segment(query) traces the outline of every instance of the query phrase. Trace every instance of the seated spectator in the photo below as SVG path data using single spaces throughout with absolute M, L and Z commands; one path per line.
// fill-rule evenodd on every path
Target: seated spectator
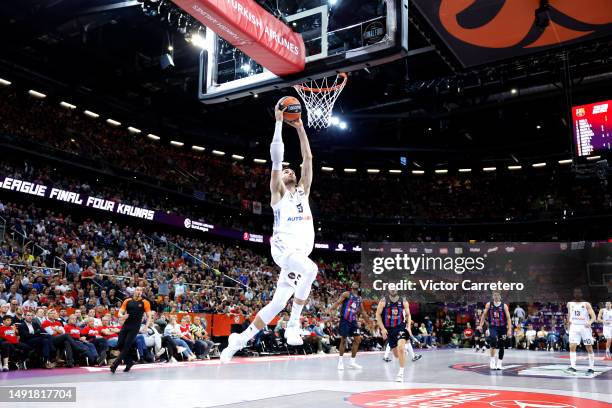
M 177 324 L 177 315 L 171 315 L 170 320 L 166 326 L 164 330 L 164 335 L 170 337 L 176 344 L 178 353 L 183 355 L 186 359 L 190 360 L 194 360 L 196 358 L 192 351 L 189 347 L 187 343 L 181 338 L 181 332 L 180 325 Z
M 528 324 L 527 329 L 525 333 L 526 343 L 526 347 L 530 350 L 535 341 L 537 333 L 535 329 L 533 328 L 533 324 L 529 323 L 531 324 Z
M 18 328 L 20 340 L 42 355 L 42 366 L 48 369 L 56 366 L 51 362 L 51 354 L 53 350 L 52 340 L 42 328 L 40 323 L 34 319 L 34 315 L 32 311 L 26 312 L 24 321 Z
M 209 355 L 210 351 L 214 344 L 210 339 L 201 318 L 198 316 L 194 316 L 194 322 L 190 326 L 190 330 L 195 341 L 202 343 L 203 351 L 201 355 L 197 358 L 210 358 Z
M 559 334 L 555 328 L 554 325 L 547 333 L 547 351 L 553 351 L 558 349 L 559 338 Z
M 92 343 L 95 347 L 99 356 L 98 365 L 101 366 L 106 363 L 107 356 L 107 352 L 109 348 L 108 342 L 106 338 L 102 335 L 101 329 L 102 325 L 95 327 L 95 320 L 89 317 L 85 319 L 85 326 L 81 330 L 81 336 L 84 336 L 88 342 Z
M 203 358 L 205 346 L 203 342 L 196 341 L 193 337 L 190 328 L 191 323 L 190 316 L 186 314 L 182 317 L 180 326 L 180 335 L 182 339 L 186 342 L 191 350 L 193 350 L 193 354 L 198 358 L 201 359 Z
M 101 326 L 99 326 L 100 331 L 102 335 L 106 340 L 109 348 L 116 348 L 118 341 L 118 334 L 122 328 L 116 325 L 111 322 L 111 315 L 105 315 L 101 320 Z M 94 325 L 95 328 L 95 322 Z
M 519 326 L 515 326 L 514 331 L 513 339 L 514 341 L 514 347 L 518 349 L 523 349 L 527 348 L 526 340 L 525 331 L 522 326 L 518 325 Z
M 463 331 L 462 335 L 461 340 L 463 347 L 470 347 L 472 343 L 474 334 L 474 330 L 471 328 L 471 324 L 467 321 L 466 327 Z
M 158 325 L 151 325 L 146 332 L 144 323 L 141 327 L 141 333 L 144 339 L 145 347 L 154 347 L 155 358 L 162 356 L 165 352 L 165 348 L 162 347 L 162 336 L 159 332 Z
M 25 343 L 20 342 L 20 340 L 16 326 L 13 323 L 11 316 L 5 315 L 2 320 L 2 324 L 0 327 L 0 339 L 4 340 L 0 344 L 0 355 L 2 359 L 2 371 L 9 371 L 9 358 L 13 359 L 16 361 L 22 361 L 18 366 L 22 369 L 24 369 L 23 361 L 26 359 L 31 349 L 31 347 Z
M 537 332 L 536 334 L 535 345 L 538 350 L 540 350 L 544 349 L 547 343 L 547 333 L 544 326 L 542 326 Z
M 87 339 L 81 332 L 81 328 L 76 325 L 77 320 L 75 315 L 70 315 L 67 324 L 63 327 L 68 335 L 71 336 L 75 344 L 74 348 L 77 353 L 87 356 L 88 360 L 90 364 L 99 364 L 98 357 L 99 359 L 98 353 L 94 344 L 87 341 Z
M 71 337 L 66 334 L 62 323 L 58 319 L 58 312 L 51 308 L 47 313 L 47 319 L 42 324 L 42 328 L 46 331 L 48 335 L 52 336 L 52 342 L 55 349 L 64 352 L 66 357 L 66 367 L 70 368 L 74 366 L 74 362 L 73 353 L 76 347 L 76 345 Z
M 419 343 L 424 344 L 427 348 L 431 348 L 433 339 L 432 340 L 432 336 L 428 332 L 425 323 L 421 323 L 419 327 L 417 336 L 416 336 Z

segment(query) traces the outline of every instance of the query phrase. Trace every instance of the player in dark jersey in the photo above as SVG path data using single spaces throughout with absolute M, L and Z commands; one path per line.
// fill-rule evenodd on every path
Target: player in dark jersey
M 114 374 L 122 360 L 126 366 L 124 371 L 128 372 L 134 364 L 131 355 L 131 349 L 135 342 L 136 337 L 140 331 L 142 321 L 145 313 L 147 314 L 147 319 L 144 331 L 146 332 L 153 322 L 153 318 L 149 301 L 142 297 L 142 287 L 136 287 L 134 291 L 133 297 L 125 299 L 121 306 L 119 313 L 120 319 L 124 320 L 122 327 L 118 335 L 118 340 L 117 347 L 120 351 L 120 354 L 110 367 L 111 372 Z
M 389 295 L 382 298 L 379 303 L 376 312 L 376 320 L 384 339 L 388 339 L 389 346 L 392 350 L 395 357 L 399 359 L 399 363 L 400 367 L 396 379 L 399 382 L 403 382 L 404 378 L 405 356 L 405 349 L 406 343 L 412 337 L 411 328 L 412 322 L 408 303 L 405 299 L 401 299 L 396 290 L 390 290 Z
M 359 369 L 363 368 L 355 362 L 357 352 L 361 341 L 361 337 L 357 320 L 357 314 L 361 312 L 361 316 L 367 318 L 368 315 L 364 308 L 360 294 L 361 290 L 358 283 L 354 281 L 350 291 L 343 292 L 341 296 L 330 308 L 330 312 L 335 311 L 341 304 L 341 312 L 339 330 L 340 337 L 338 370 L 343 370 L 344 366 L 343 357 L 348 336 L 353 338 L 351 354 L 350 368 Z
M 482 332 L 484 323 L 486 318 L 489 328 L 489 336 L 490 354 L 491 358 L 490 363 L 490 368 L 495 370 L 501 370 L 504 353 L 506 339 L 512 337 L 512 331 L 511 318 L 508 306 L 501 301 L 501 294 L 498 292 L 493 292 L 493 302 L 487 302 L 479 323 L 478 330 Z M 499 349 L 499 357 L 494 356 L 496 349 Z

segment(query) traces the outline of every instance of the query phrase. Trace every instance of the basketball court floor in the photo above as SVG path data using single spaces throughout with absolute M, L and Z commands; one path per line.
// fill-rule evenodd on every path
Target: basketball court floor
M 567 353 L 508 351 L 503 371 L 489 371 L 489 354 L 463 349 L 425 351 L 421 360 L 407 365 L 404 383 L 394 382 L 398 362 L 384 363 L 380 352 L 361 353 L 357 360 L 364 369 L 337 371 L 337 355 L 282 356 L 251 358 L 237 358 L 227 365 L 223 365 L 217 360 L 135 366 L 130 373 L 119 371 L 113 376 L 107 368 L 86 367 L 70 369 L 34 370 L 0 373 L 2 386 L 76 386 L 76 403 L 45 403 L 53 407 L 79 407 L 120 406 L 128 400 L 143 406 L 192 408 L 216 406 L 254 408 L 275 407 L 308 408 L 361 407 L 445 407 L 589 408 L 612 407 L 612 361 L 596 358 L 596 376 L 586 377 L 586 355 L 578 361 L 580 370 L 576 376 L 564 372 L 568 362 Z M 3 408 L 24 407 L 24 403 L 3 403 Z

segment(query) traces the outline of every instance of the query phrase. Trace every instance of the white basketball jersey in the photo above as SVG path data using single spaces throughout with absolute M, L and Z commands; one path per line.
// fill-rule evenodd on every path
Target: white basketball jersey
M 606 326 L 611 326 L 612 328 L 612 309 L 608 310 L 609 309 L 603 309 L 602 318 L 605 327 Z
M 569 310 L 570 318 L 570 324 L 583 325 L 583 326 L 589 321 L 589 315 L 588 311 L 586 307 L 586 302 L 569 302 L 568 306 Z
M 293 251 L 305 251 L 308 255 L 312 251 L 314 244 L 314 227 L 312 213 L 308 201 L 308 197 L 302 187 L 297 187 L 294 194 L 287 190 L 281 200 L 272 207 L 274 215 L 273 235 L 271 241 L 271 245 L 276 246 L 280 252 Z

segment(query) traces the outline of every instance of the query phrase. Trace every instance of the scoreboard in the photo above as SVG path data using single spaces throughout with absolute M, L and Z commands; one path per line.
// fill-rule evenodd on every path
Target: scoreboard
M 574 141 L 576 148 L 577 156 L 586 156 L 606 150 L 612 150 L 612 124 L 609 119 L 612 100 L 605 101 L 581 106 L 573 106 L 572 112 L 574 135 Z

